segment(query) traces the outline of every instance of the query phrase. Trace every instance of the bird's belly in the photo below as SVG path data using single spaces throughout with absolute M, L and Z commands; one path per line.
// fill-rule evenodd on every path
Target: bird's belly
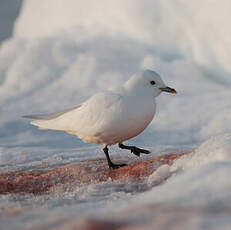
M 132 119 L 125 124 L 124 125 L 122 129 L 121 129 L 117 139 L 117 142 L 115 143 L 119 143 L 125 141 L 138 135 L 145 130 L 145 129 L 151 122 L 154 116 L 154 114 L 150 114 L 138 119 L 132 121 Z M 122 136 L 121 134 L 122 132 Z M 116 134 L 115 136 L 117 136 Z
M 111 123 L 111 125 L 105 128 L 98 132 L 92 132 L 92 135 L 81 135 L 77 136 L 85 142 L 100 144 L 112 145 L 115 144 L 120 143 L 136 136 L 142 132 L 149 125 L 152 120 L 154 116 L 155 111 L 151 113 L 138 117 L 131 117 L 128 119 L 122 119 L 114 123 Z

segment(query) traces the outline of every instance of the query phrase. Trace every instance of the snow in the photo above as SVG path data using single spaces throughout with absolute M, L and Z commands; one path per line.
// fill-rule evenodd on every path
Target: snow
M 169 165 L 166 164 L 161 166 L 149 176 L 147 180 L 147 184 L 150 184 L 148 185 L 153 186 L 157 184 L 161 183 L 166 179 L 169 177 L 170 173 L 170 169 Z
M 218 215 L 214 219 L 207 213 L 231 208 L 230 185 L 229 177 L 231 170 L 231 126 L 231 113 L 230 100 L 231 96 L 230 63 L 230 4 L 228 0 L 220 2 L 214 0 L 194 1 L 189 4 L 186 0 L 168 1 L 111 1 L 102 1 L 95 3 L 91 1 L 69 1 L 67 6 L 65 0 L 35 1 L 25 0 L 19 17 L 15 24 L 13 36 L 0 46 L 0 172 L 27 169 L 50 168 L 90 158 L 103 157 L 101 146 L 84 144 L 75 137 L 61 132 L 49 131 L 39 131 L 20 116 L 27 114 L 53 112 L 77 105 L 93 94 L 106 89 L 115 88 L 128 79 L 130 75 L 142 68 L 152 68 L 161 75 L 165 83 L 178 91 L 178 96 L 162 95 L 157 98 L 157 113 L 153 122 L 143 134 L 129 141 L 129 143 L 152 150 L 152 155 L 191 149 L 196 147 L 192 154 L 180 158 L 171 166 L 163 165 L 145 180 L 148 191 L 141 191 L 129 183 L 125 186 L 111 181 L 81 186 L 71 186 L 68 191 L 63 192 L 59 187 L 54 194 L 37 196 L 31 195 L 1 195 L 0 200 L 1 225 L 6 229 L 21 229 L 24 225 L 37 226 L 42 219 L 44 223 L 55 223 L 62 215 L 62 220 L 81 215 L 99 215 L 134 206 L 150 204 L 157 205 L 178 205 L 184 207 L 192 206 L 204 211 L 202 217 L 196 215 L 191 223 L 191 229 L 200 229 L 200 223 L 212 227 L 219 223 L 219 230 L 230 224 L 230 220 Z M 111 147 L 112 157 L 127 157 L 134 159 L 127 151 L 122 151 L 115 147 Z
M 175 162 L 173 166 L 172 165 L 173 170 L 178 170 L 182 169 L 186 171 L 188 170 L 197 169 L 204 165 L 205 165 L 217 162 L 217 163 L 222 162 L 227 162 L 227 163 L 231 161 L 231 134 L 226 133 L 226 134 L 215 136 L 203 143 L 197 148 L 195 150 L 190 156 L 184 156 Z
M 154 203 L 164 202 L 162 203 L 175 203 L 179 205 L 199 205 L 207 207 L 211 205 L 215 206 L 218 203 L 217 209 L 224 205 L 230 208 L 231 202 L 230 192 L 231 186 L 227 177 L 229 175 L 231 168 L 231 134 L 226 134 L 214 137 L 203 143 L 189 155 L 186 155 L 176 160 L 172 166 L 163 165 L 154 173 L 163 178 L 162 181 L 168 177 L 172 177 L 162 186 L 160 186 L 145 194 L 140 195 L 141 202 L 144 203 L 144 196 L 147 203 L 151 200 Z M 152 174 L 148 179 L 153 176 Z

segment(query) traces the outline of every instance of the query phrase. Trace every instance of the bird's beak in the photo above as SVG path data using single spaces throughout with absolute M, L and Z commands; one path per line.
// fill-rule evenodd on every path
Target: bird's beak
M 174 94 L 178 93 L 177 92 L 175 89 L 168 87 L 162 87 L 164 88 L 159 88 L 160 90 L 166 92 Z

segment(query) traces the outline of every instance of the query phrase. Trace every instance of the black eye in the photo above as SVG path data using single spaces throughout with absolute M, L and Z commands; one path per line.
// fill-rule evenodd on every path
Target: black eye
M 156 84 L 155 81 L 150 81 L 151 86 L 152 85 L 155 85 Z

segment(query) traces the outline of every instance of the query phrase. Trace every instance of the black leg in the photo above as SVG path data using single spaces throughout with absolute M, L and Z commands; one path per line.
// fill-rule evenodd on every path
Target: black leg
M 126 164 L 116 164 L 112 163 L 111 159 L 110 159 L 107 146 L 106 145 L 103 149 L 104 153 L 105 153 L 109 168 L 111 169 L 115 169 L 120 167 L 127 166 Z
M 140 156 L 140 153 L 149 154 L 150 152 L 150 151 L 143 149 L 138 148 L 135 146 L 125 146 L 124 144 L 120 143 L 117 145 L 122 149 L 126 149 L 131 150 L 131 152 L 137 156 Z

